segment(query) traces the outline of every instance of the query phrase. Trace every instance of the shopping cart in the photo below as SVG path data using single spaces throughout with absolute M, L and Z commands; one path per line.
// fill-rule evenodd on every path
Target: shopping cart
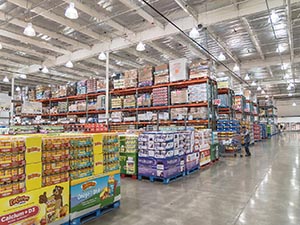
M 220 156 L 224 157 L 228 156 L 232 156 L 236 157 L 238 153 L 239 154 L 242 156 L 243 152 L 242 154 L 241 136 L 238 134 L 233 134 L 232 137 L 221 140 L 220 143 L 219 150 Z

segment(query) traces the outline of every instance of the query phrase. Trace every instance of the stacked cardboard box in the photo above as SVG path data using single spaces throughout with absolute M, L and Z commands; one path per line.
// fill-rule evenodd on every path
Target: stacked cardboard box
M 140 87 L 149 86 L 153 85 L 153 70 L 152 66 L 148 66 L 143 68 L 142 68 L 138 70 L 138 86 Z
M 207 101 L 209 98 L 210 97 L 208 93 L 207 92 L 207 84 L 205 83 L 201 84 L 193 85 L 188 86 L 188 100 L 190 103 L 197 102 Z
M 190 68 L 189 76 L 191 80 L 192 79 L 197 78 L 210 77 L 211 72 L 210 71 L 210 62 L 208 60 L 204 60 L 200 59 L 201 60 L 195 60 L 191 63 L 189 68 Z
M 171 103 L 172 105 L 177 104 L 183 104 L 188 102 L 188 90 L 185 88 L 181 89 L 173 90 L 171 92 Z
M 137 87 L 138 71 L 135 69 L 131 70 L 129 70 L 124 72 L 124 82 L 125 88 L 132 88 Z
M 163 87 L 159 88 L 154 88 L 153 91 L 153 95 L 152 93 L 153 99 L 153 106 L 166 105 L 168 105 L 168 87 Z
M 156 66 L 154 69 L 154 84 L 158 84 L 167 83 L 169 82 L 169 71 L 168 64 L 162 64 L 164 65 Z

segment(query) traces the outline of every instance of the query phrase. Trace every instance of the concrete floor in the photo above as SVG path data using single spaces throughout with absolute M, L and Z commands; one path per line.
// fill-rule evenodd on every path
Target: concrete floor
M 254 225 L 279 225 L 300 224 L 300 195 L 299 191 L 300 177 L 299 165 L 300 133 L 287 133 L 259 143 L 251 148 L 252 158 L 224 158 L 217 164 L 205 170 L 198 172 L 167 185 L 145 181 L 137 181 L 126 178 L 122 180 L 122 197 L 120 209 L 115 210 L 92 222 L 88 225 L 98 224 L 105 225 L 199 225 L 241 225 L 245 224 Z

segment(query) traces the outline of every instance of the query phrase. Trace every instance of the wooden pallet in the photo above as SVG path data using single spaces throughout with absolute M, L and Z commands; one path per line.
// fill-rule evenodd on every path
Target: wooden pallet
M 200 171 L 200 165 L 198 165 L 198 166 L 190 170 L 188 170 L 186 171 L 186 175 L 189 175 L 198 171 L 199 169 Z
M 185 176 L 185 172 L 182 172 L 178 174 L 168 178 L 165 178 L 153 176 L 148 176 L 138 175 L 138 179 L 140 180 L 144 179 L 148 179 L 152 182 L 157 181 L 162 182 L 164 184 L 169 184 L 169 183 Z
M 135 180 L 137 179 L 137 175 L 125 174 L 121 174 L 121 178 L 127 178 L 125 177 L 131 178 Z

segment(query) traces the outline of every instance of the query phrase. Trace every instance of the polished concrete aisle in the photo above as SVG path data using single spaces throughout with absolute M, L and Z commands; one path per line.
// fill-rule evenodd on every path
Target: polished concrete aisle
M 240 225 L 246 224 L 253 225 L 279 225 L 300 224 L 300 196 L 299 192 L 300 174 L 299 168 L 300 134 L 294 133 L 289 133 L 258 143 L 252 149 L 252 158 L 223 158 L 219 163 L 212 167 L 167 185 L 145 181 L 136 181 L 129 179 L 122 179 L 122 193 L 121 208 L 106 215 L 88 224 L 115 225 L 211 225 L 229 225 L 233 224 Z

